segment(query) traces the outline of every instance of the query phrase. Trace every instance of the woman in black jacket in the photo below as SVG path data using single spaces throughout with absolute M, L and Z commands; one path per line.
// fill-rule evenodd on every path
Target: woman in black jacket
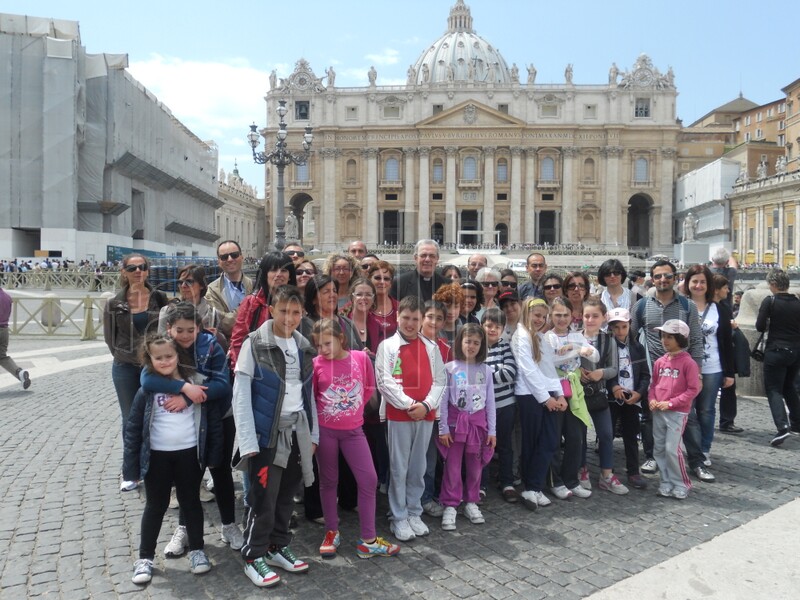
M 795 379 L 800 371 L 800 300 L 794 295 L 788 292 L 790 282 L 787 274 L 779 269 L 773 269 L 768 274 L 766 280 L 773 295 L 766 297 L 760 306 L 756 322 L 756 330 L 768 333 L 763 367 L 764 383 L 766 394 L 777 432 L 771 441 L 771 445 L 778 446 L 793 432 L 800 433 L 800 399 L 794 385 Z M 786 407 L 790 415 L 787 420 Z

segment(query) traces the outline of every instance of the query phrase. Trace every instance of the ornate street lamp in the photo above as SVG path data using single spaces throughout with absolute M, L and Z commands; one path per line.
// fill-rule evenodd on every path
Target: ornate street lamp
M 274 151 L 267 153 L 255 151 L 261 140 L 255 122 L 250 127 L 250 131 L 247 135 L 248 141 L 252 148 L 254 162 L 258 164 L 270 163 L 276 166 L 278 175 L 275 220 L 275 238 L 274 246 L 278 251 L 282 251 L 285 244 L 284 191 L 284 170 L 288 164 L 305 165 L 310 155 L 313 138 L 311 126 L 306 126 L 302 144 L 303 148 L 302 152 L 295 154 L 288 150 L 286 142 L 287 134 L 287 125 L 284 119 L 287 112 L 286 100 L 279 100 L 277 111 L 280 119 Z

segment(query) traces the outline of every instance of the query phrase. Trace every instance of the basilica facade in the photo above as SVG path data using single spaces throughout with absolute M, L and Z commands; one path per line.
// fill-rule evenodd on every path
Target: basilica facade
M 290 146 L 293 130 L 314 124 L 314 154 L 306 165 L 288 167 L 286 173 L 285 214 L 292 214 L 304 243 L 325 250 L 340 248 L 350 240 L 363 239 L 370 245 L 403 244 L 430 237 L 444 243 L 520 245 L 552 243 L 640 247 L 652 252 L 672 252 L 672 204 L 677 140 L 676 91 L 672 70 L 663 73 L 643 54 L 628 67 L 612 65 L 600 84 L 573 84 L 573 65 L 565 65 L 563 84 L 537 84 L 534 64 L 509 65 L 492 44 L 475 33 L 469 7 L 460 0 L 450 9 L 446 33 L 426 48 L 409 68 L 405 85 L 380 86 L 379 73 L 371 67 L 363 87 L 337 87 L 333 67 L 318 75 L 308 62 L 300 58 L 289 77 L 270 76 L 270 90 L 266 97 L 268 119 L 275 115 L 279 100 L 286 100 Z M 274 230 L 276 178 L 267 174 L 268 230 Z M 276 138 L 275 122 L 260 131 L 269 147 Z

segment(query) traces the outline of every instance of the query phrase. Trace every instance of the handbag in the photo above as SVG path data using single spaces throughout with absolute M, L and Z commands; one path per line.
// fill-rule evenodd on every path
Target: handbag
M 560 379 L 562 390 L 563 395 L 566 399 L 573 395 L 573 391 L 569 380 L 564 378 Z
M 600 411 L 608 407 L 608 401 L 607 392 L 604 384 L 600 382 L 595 382 L 595 383 L 584 385 L 585 402 L 588 411 L 593 412 Z
M 751 358 L 755 361 L 760 362 L 764 362 L 766 344 L 765 335 L 769 329 L 771 317 L 772 308 L 774 304 L 774 294 L 771 298 L 770 307 L 765 331 L 761 333 L 754 347 L 750 353 Z

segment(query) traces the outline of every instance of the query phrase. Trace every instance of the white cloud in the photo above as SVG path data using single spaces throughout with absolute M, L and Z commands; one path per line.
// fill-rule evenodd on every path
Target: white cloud
M 398 51 L 390 48 L 385 48 L 380 54 L 368 54 L 364 57 L 376 65 L 390 65 L 397 64 L 399 60 L 400 54 Z

